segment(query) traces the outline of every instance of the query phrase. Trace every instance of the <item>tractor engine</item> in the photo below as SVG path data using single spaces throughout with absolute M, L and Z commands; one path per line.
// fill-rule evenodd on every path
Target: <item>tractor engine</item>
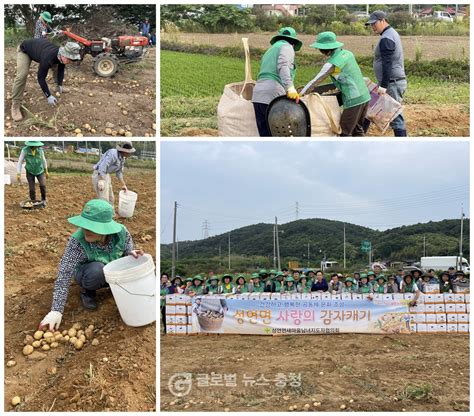
M 143 56 L 144 50 L 148 43 L 148 38 L 143 36 L 119 36 L 119 37 L 111 39 L 110 47 L 117 53 L 121 55 L 126 59 L 134 60 Z

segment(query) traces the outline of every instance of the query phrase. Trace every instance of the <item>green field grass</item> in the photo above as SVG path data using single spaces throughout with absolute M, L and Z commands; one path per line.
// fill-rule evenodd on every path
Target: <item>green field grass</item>
M 216 108 L 225 85 L 234 82 L 244 81 L 244 61 L 238 58 L 178 52 L 161 50 L 161 135 L 177 135 L 183 127 L 208 128 L 217 128 Z M 409 87 L 405 96 L 405 104 L 446 105 L 452 105 L 465 104 L 467 109 L 469 102 L 469 82 L 455 82 L 423 77 L 419 75 L 409 77 Z M 298 66 L 295 86 L 303 86 L 316 75 L 320 68 L 320 64 Z M 371 67 L 365 64 L 360 67 L 364 75 L 374 80 L 374 75 Z M 254 80 L 258 75 L 259 62 L 255 61 L 252 65 L 252 73 Z

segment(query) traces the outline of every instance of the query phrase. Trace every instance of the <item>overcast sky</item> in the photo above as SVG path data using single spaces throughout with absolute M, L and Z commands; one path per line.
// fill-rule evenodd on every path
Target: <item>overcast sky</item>
M 327 142 L 208 142 L 161 142 L 161 243 L 172 242 L 172 214 L 174 201 L 178 202 L 177 236 L 179 241 L 201 239 L 204 235 L 203 221 L 208 220 L 208 232 L 211 237 L 233 229 L 261 222 L 271 223 L 277 215 L 279 224 L 296 220 L 296 203 L 298 203 L 298 218 L 324 218 L 338 220 L 382 230 L 399 226 L 460 217 L 462 203 L 465 214 L 469 217 L 469 144 L 465 142 Z

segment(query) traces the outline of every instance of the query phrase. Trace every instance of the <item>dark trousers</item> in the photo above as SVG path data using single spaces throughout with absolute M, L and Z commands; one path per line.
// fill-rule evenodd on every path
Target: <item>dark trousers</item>
M 358 136 L 356 137 L 364 136 L 364 122 L 365 118 L 368 108 L 368 102 L 363 104 L 346 109 L 343 110 L 341 117 L 340 124 L 342 132 L 341 131 L 341 136 Z
M 166 334 L 166 306 L 162 306 L 160 307 L 161 311 L 161 316 L 164 330 L 164 334 Z
M 30 200 L 34 201 L 36 199 L 35 182 L 35 178 L 37 178 L 39 183 L 41 195 L 41 200 L 44 201 L 46 200 L 46 177 L 44 171 L 42 174 L 38 175 L 34 175 L 30 173 L 27 170 L 26 174 L 27 182 L 28 180 L 29 192 Z
M 94 292 L 98 289 L 110 286 L 105 282 L 105 277 L 103 272 L 104 264 L 100 262 L 89 262 L 91 263 L 86 263 L 81 266 L 75 276 L 76 281 L 81 288 L 87 292 Z
M 257 103 L 253 103 L 256 118 L 257 126 L 259 133 L 260 137 L 271 137 L 271 134 L 267 124 L 266 117 L 266 113 L 268 106 L 268 104 Z

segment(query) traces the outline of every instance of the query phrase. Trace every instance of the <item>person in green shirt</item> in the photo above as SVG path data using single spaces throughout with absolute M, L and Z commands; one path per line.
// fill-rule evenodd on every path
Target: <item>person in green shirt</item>
M 362 294 L 366 294 L 373 293 L 373 287 L 371 283 L 369 283 L 368 278 L 369 277 L 365 274 L 361 274 L 360 277 L 359 284 L 359 288 L 358 293 Z
M 198 275 L 194 276 L 193 280 L 193 284 L 186 289 L 184 293 L 189 295 L 192 296 L 199 295 L 203 295 L 204 293 L 205 288 L 204 284 L 204 280 L 202 276 L 198 274 Z
M 280 292 L 283 293 L 295 293 L 297 292 L 297 288 L 295 284 L 295 281 L 293 277 L 290 276 L 286 278 L 285 281 L 284 285 L 281 287 Z
M 358 291 L 357 284 L 356 280 L 351 277 L 347 277 L 344 282 L 344 286 L 342 288 L 342 293 L 357 293 Z
M 222 278 L 221 293 L 228 294 L 236 293 L 235 292 L 235 286 L 236 285 L 232 284 L 233 276 L 230 274 L 224 274 Z
M 387 280 L 383 274 L 381 274 L 377 276 L 377 280 L 375 284 L 374 285 L 374 293 L 383 294 L 387 293 L 388 289 Z
M 208 295 L 216 294 L 220 293 L 220 288 L 218 276 L 214 275 L 210 277 L 209 276 L 208 282 L 205 289 L 205 293 L 203 294 L 210 294 Z
M 275 286 L 275 292 L 278 293 L 280 292 L 281 288 L 282 285 L 284 284 L 285 276 L 284 272 L 280 271 L 278 272 L 277 272 L 274 280 Z
M 326 58 L 327 62 L 315 78 L 308 82 L 301 92 L 302 96 L 310 92 L 326 78 L 329 77 L 333 83 L 341 92 L 343 104 L 343 110 L 340 122 L 341 132 L 340 136 L 364 136 L 364 122 L 370 99 L 370 94 L 362 75 L 360 68 L 352 52 L 342 48 L 344 44 L 337 41 L 335 33 L 331 32 L 322 32 L 317 35 L 316 41 L 310 47 L 318 49 Z
M 439 284 L 440 288 L 440 293 L 452 293 L 453 289 L 449 273 L 445 271 L 441 275 L 441 279 Z
M 240 294 L 249 292 L 248 284 L 247 284 L 244 276 L 243 275 L 239 275 L 237 278 L 236 283 L 236 288 L 235 293 Z
M 26 178 L 27 178 L 29 189 L 29 196 L 31 201 L 36 201 L 35 179 L 38 180 L 43 206 L 46 206 L 46 180 L 49 176 L 47 163 L 42 146 L 45 144 L 40 141 L 26 141 L 24 146 L 21 151 L 18 162 L 17 169 L 17 179 L 18 183 L 21 183 L 21 174 L 23 161 L 25 161 Z
M 300 293 L 311 293 L 311 283 L 308 283 L 308 279 L 307 279 L 306 275 L 302 275 L 299 283 L 297 286 L 297 291 Z
M 278 32 L 270 41 L 271 46 L 262 57 L 260 65 L 260 69 L 252 95 L 252 101 L 254 108 L 257 126 L 260 137 L 269 137 L 271 134 L 267 124 L 266 117 L 267 108 L 272 100 L 280 96 L 287 95 L 287 97 L 293 100 L 299 101 L 299 95 L 294 86 L 294 81 L 296 74 L 295 53 L 301 49 L 302 43 L 297 37 L 295 29 L 291 27 L 283 27 Z
M 252 273 L 252 278 L 249 282 L 249 292 L 263 293 L 265 288 L 265 284 L 261 281 L 260 276 L 258 273 Z
M 367 274 L 368 280 L 370 284 L 374 285 L 375 283 L 375 273 L 373 271 L 369 271 Z

